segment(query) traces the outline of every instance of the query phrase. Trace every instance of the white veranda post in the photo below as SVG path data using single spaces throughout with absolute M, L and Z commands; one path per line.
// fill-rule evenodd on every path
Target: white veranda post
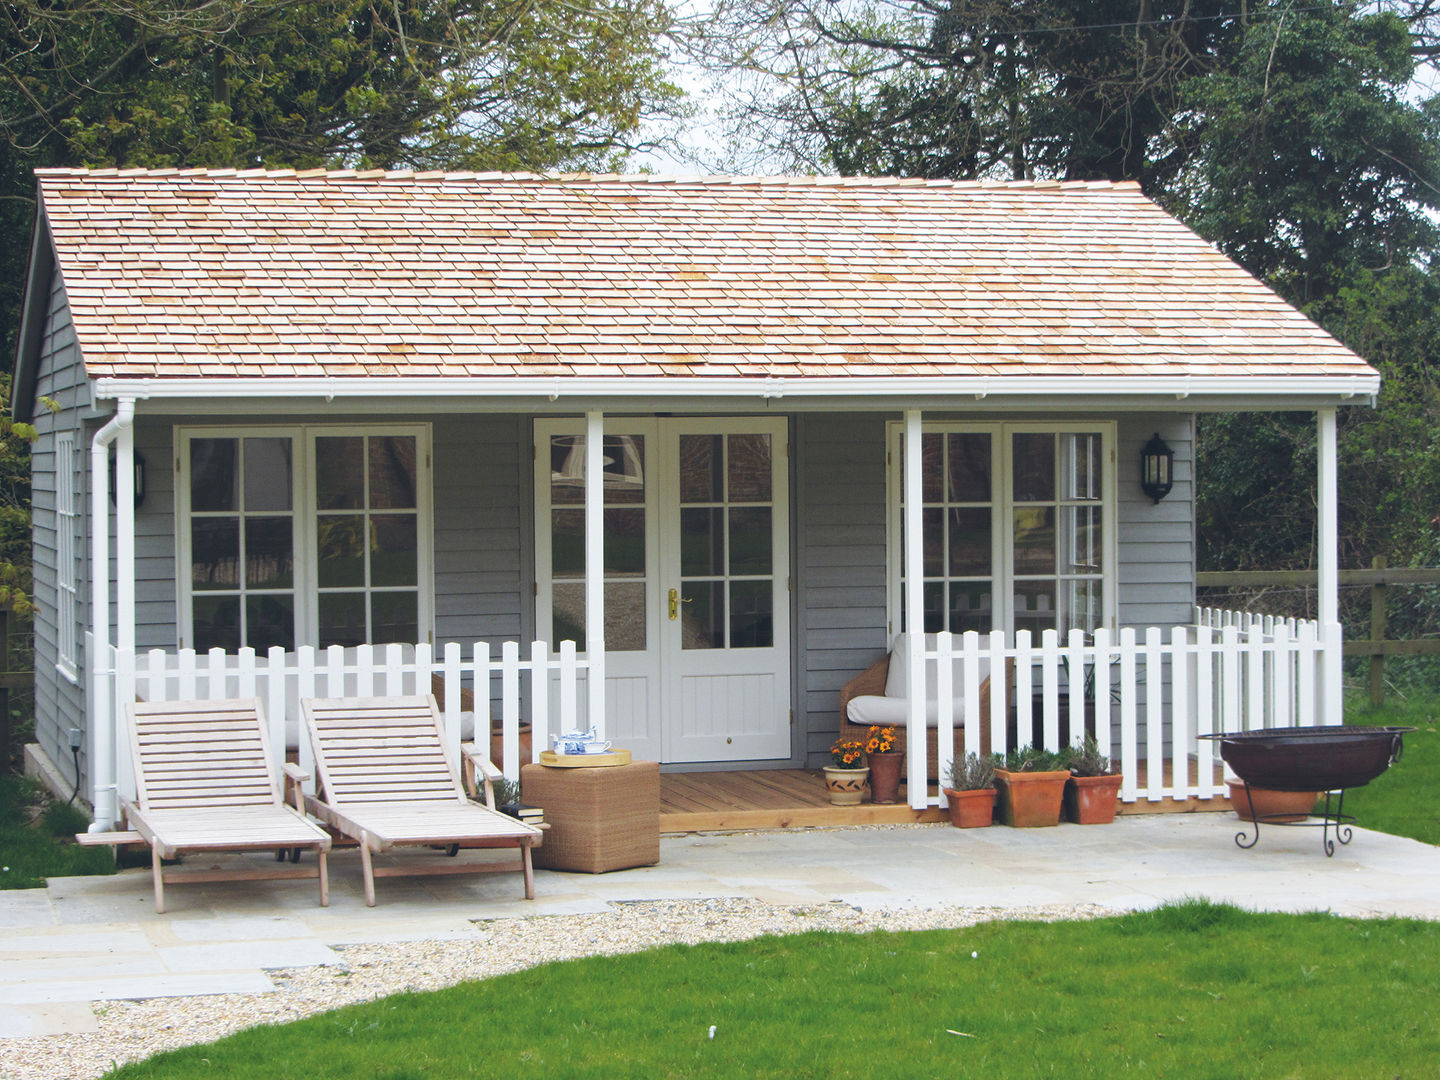
M 926 771 L 926 707 L 923 590 L 922 422 L 920 410 L 906 410 L 904 417 L 903 482 L 903 522 L 905 577 L 903 614 L 905 631 L 908 635 L 907 706 L 907 784 L 909 805 L 915 809 L 924 809 L 929 801 Z
M 1322 663 L 1322 692 L 1319 696 L 1319 722 L 1326 724 L 1340 724 L 1343 718 L 1343 644 L 1338 612 L 1338 499 L 1336 409 L 1330 406 L 1317 411 L 1317 482 L 1319 623 L 1323 642 Z
M 587 678 L 587 722 L 596 728 L 599 738 L 605 738 L 606 724 L 605 712 L 604 571 L 603 505 L 604 501 L 604 429 L 602 411 L 591 411 L 586 414 L 584 509 L 585 523 L 585 612 L 586 646 L 589 663 Z

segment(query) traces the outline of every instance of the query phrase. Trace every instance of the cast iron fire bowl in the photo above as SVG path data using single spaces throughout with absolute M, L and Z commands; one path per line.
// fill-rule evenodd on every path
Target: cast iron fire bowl
M 1306 726 L 1204 736 L 1220 740 L 1220 755 L 1238 777 L 1253 787 L 1283 791 L 1327 791 L 1362 786 L 1383 773 L 1403 753 L 1403 734 L 1416 728 L 1396 726 Z

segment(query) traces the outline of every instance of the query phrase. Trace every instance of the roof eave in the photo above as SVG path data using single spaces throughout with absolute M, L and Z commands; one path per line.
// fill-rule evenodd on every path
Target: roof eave
M 877 407 L 983 405 L 988 408 L 1058 402 L 1058 407 L 1127 409 L 1165 407 L 1194 411 L 1215 409 L 1278 410 L 1374 403 L 1381 377 L 1371 374 L 1203 376 L 1146 375 L 1006 376 L 721 377 L 687 376 L 578 377 L 574 376 L 420 377 L 266 377 L 150 378 L 102 377 L 95 380 L 95 397 L 164 403 L 222 400 L 228 405 L 242 401 L 364 402 L 374 399 L 436 399 L 472 402 L 483 400 L 555 404 L 647 400 L 753 400 L 773 408 L 785 401 L 817 407 L 829 404 L 854 408 L 858 399 Z
M 46 218 L 43 200 L 37 188 L 36 211 L 21 307 L 21 322 L 12 369 L 11 392 L 11 414 L 14 420 L 28 422 L 33 418 L 39 365 L 39 354 L 50 301 L 50 288 L 56 263 L 55 253 Z

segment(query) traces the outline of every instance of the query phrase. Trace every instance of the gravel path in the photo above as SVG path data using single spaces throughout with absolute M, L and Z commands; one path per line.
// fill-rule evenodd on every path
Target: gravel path
M 275 992 L 95 1003 L 99 1032 L 0 1040 L 0 1076 L 10 1080 L 82 1080 L 103 1075 L 114 1064 L 138 1060 L 167 1049 L 214 1040 L 255 1024 L 288 1022 L 354 1002 L 370 1000 L 405 990 L 429 990 L 579 956 L 633 952 L 666 944 L 740 940 L 765 935 L 811 931 L 854 932 L 968 927 L 990 919 L 1059 919 L 1114 914 L 1093 905 L 1059 905 L 1018 909 L 964 908 L 862 912 L 846 905 L 774 906 L 752 900 L 719 900 L 626 902 L 596 914 L 479 921 L 475 939 L 337 946 L 338 965 L 271 971 Z

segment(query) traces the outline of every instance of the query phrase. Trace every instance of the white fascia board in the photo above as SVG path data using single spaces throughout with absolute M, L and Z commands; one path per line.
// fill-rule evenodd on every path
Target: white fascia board
M 737 378 L 733 377 L 385 377 L 98 378 L 94 386 L 97 398 L 132 398 L 140 401 L 187 400 L 266 400 L 465 399 L 527 399 L 533 401 L 653 400 L 723 398 L 775 401 L 865 400 L 890 404 L 929 399 L 965 400 L 997 405 L 1008 399 L 1016 404 L 1038 398 L 1065 399 L 1105 399 L 1117 407 L 1125 397 L 1182 403 L 1185 408 L 1220 399 L 1278 409 L 1288 404 L 1356 404 L 1379 393 L 1379 375 L 1243 376 L 1012 376 L 914 377 L 910 376 Z

